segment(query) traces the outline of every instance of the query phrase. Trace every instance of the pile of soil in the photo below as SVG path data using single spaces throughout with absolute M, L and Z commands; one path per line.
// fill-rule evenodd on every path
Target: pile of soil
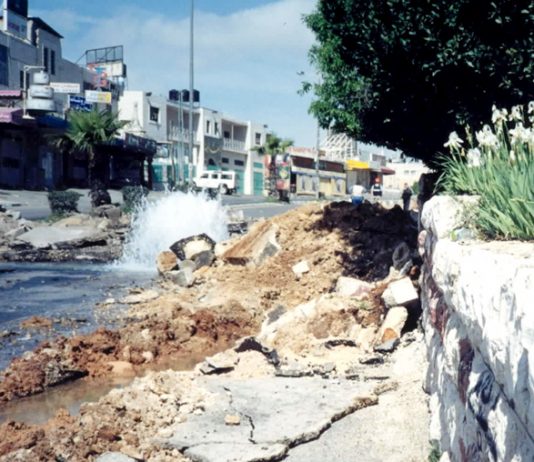
M 40 392 L 51 386 L 82 377 L 100 377 L 126 365 L 136 372 L 181 358 L 202 357 L 227 348 L 239 338 L 256 333 L 267 312 L 279 308 L 286 311 L 333 290 L 340 275 L 351 276 L 371 282 L 380 281 L 388 275 L 392 262 L 393 251 L 403 241 L 412 249 L 416 248 L 417 230 L 412 219 L 398 207 L 388 210 L 378 205 L 365 204 L 355 207 L 348 203 L 308 204 L 271 220 L 278 227 L 277 240 L 282 250 L 258 267 L 226 264 L 218 259 L 212 267 L 197 270 L 195 286 L 188 288 L 179 288 L 167 281 L 160 281 L 158 298 L 130 307 L 124 326 L 116 331 L 101 329 L 89 335 L 58 339 L 42 345 L 34 352 L 16 360 L 0 375 L 0 403 Z M 116 402 L 106 404 L 107 396 L 96 405 L 83 405 L 80 417 L 71 417 L 64 411 L 45 425 L 38 426 L 9 422 L 0 426 L 0 460 L 23 460 L 31 454 L 31 460 L 90 460 L 108 450 L 130 451 L 135 459 L 141 445 L 144 460 L 183 460 L 179 454 L 147 446 L 139 441 L 139 428 L 149 426 L 153 437 L 154 426 L 167 425 L 180 418 L 179 409 L 191 402 L 187 395 L 194 392 L 187 385 L 188 379 L 169 371 L 154 379 L 162 383 L 161 388 L 138 395 L 138 401 L 146 401 L 150 407 L 150 395 L 159 400 L 173 400 L 176 412 L 146 419 L 133 398 L 119 407 Z M 384 310 L 380 296 L 385 287 L 377 283 L 365 309 L 352 308 L 347 311 L 364 326 L 378 325 Z M 310 271 L 298 276 L 292 270 L 292 266 L 304 260 L 308 263 Z M 327 320 L 321 322 L 335 325 L 336 320 Z M 197 403 L 208 397 L 196 397 Z M 314 326 L 318 332 L 322 326 Z

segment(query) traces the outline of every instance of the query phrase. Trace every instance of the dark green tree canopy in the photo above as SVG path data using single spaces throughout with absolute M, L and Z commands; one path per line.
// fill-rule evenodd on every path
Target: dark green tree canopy
M 314 12 L 305 18 L 306 25 L 316 34 L 317 44 L 310 51 L 311 61 L 317 68 L 322 80 L 317 85 L 304 84 L 304 90 L 313 88 L 316 98 L 310 109 L 323 127 L 346 133 L 361 140 L 400 149 L 408 155 L 431 161 L 447 139 L 449 133 L 460 125 L 477 126 L 491 117 L 491 106 L 506 107 L 534 100 L 534 0 L 320 0 Z

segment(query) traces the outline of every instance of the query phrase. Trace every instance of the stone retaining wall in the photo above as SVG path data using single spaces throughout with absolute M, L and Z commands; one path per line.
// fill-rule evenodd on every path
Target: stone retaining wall
M 472 198 L 460 200 L 449 197 L 435 197 L 425 204 L 422 214 L 422 230 L 419 237 L 420 251 L 423 257 L 422 288 L 423 321 L 428 352 L 429 365 L 425 387 L 430 394 L 431 426 L 431 438 L 437 442 L 443 454 L 442 460 L 469 462 L 490 460 L 507 461 L 534 461 L 534 243 L 482 242 L 473 239 L 470 230 L 462 228 L 464 217 L 475 204 Z

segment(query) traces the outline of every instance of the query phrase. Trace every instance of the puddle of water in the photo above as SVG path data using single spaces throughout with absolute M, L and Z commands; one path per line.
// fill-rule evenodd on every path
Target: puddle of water
M 86 378 L 49 389 L 40 394 L 0 405 L 0 423 L 8 421 L 23 422 L 27 424 L 43 424 L 55 416 L 58 410 L 65 409 L 73 416 L 78 415 L 82 404 L 88 402 L 96 402 L 113 389 L 126 387 L 133 381 L 134 377 L 117 378 L 96 380 Z M 206 355 L 198 355 L 185 358 L 171 359 L 154 367 L 149 371 L 155 371 L 171 369 L 176 371 L 191 370 Z M 141 377 L 147 374 L 149 370 L 140 374 Z
M 103 265 L 73 264 L 56 263 L 52 264 L 10 264 L 0 263 L 0 365 L 0 369 L 5 368 L 13 358 L 35 348 L 41 341 L 53 339 L 59 335 L 69 335 L 89 333 L 99 326 L 114 327 L 116 321 L 124 310 L 124 306 L 116 305 L 105 310 L 95 310 L 95 304 L 111 297 L 119 300 L 133 286 L 148 286 L 155 274 L 144 272 L 130 272 Z M 53 323 L 51 330 L 25 330 L 21 328 L 20 323 L 32 316 L 48 317 Z

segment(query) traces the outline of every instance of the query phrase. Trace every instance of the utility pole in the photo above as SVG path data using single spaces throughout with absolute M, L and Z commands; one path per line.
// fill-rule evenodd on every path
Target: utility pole
M 316 193 L 316 198 L 319 199 L 320 197 L 320 184 L 319 167 L 319 163 L 320 141 L 320 127 L 319 120 L 317 120 L 317 136 L 316 140 L 315 159 L 315 172 L 318 183 L 318 185 Z
M 193 153 L 194 133 L 193 128 L 193 111 L 194 89 L 194 0 L 191 0 L 190 30 L 190 67 L 189 104 L 189 151 L 190 159 L 188 180 L 190 185 L 193 183 L 192 172 L 194 166 L 193 159 L 194 158 Z

